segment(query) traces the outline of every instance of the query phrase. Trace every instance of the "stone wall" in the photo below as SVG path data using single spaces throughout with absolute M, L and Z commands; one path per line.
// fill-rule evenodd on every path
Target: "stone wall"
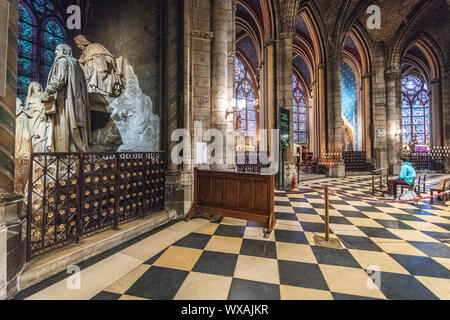
M 17 79 L 17 58 L 18 42 L 17 38 L 18 28 L 18 18 L 17 14 L 18 8 L 18 0 L 9 0 L 10 7 L 9 20 L 7 59 L 6 88 L 6 96 L 0 96 L 0 193 L 12 193 L 14 189 L 14 156 L 15 134 L 15 122 Z M 5 61 L 0 61 L 0 63 L 5 63 Z
M 160 68 L 161 46 L 160 30 L 161 18 L 161 5 L 162 1 L 118 0 L 98 0 L 92 1 L 93 7 L 85 32 L 88 40 L 92 42 L 101 43 L 117 58 L 122 56 L 127 58 L 130 65 L 132 65 L 139 80 L 142 91 L 152 99 L 155 114 L 160 114 L 161 98 L 160 91 L 161 83 L 160 78 L 161 72 Z

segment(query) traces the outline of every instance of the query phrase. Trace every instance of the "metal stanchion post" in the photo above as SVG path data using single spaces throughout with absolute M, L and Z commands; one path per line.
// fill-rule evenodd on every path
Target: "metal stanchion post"
M 325 187 L 325 192 L 324 196 L 325 200 L 325 239 L 328 243 L 329 239 L 329 188 L 327 187 Z

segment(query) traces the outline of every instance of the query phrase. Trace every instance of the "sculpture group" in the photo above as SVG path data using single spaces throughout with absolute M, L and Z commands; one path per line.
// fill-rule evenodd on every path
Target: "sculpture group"
M 139 82 L 132 66 L 128 65 L 127 60 L 123 58 L 116 59 L 105 47 L 97 43 L 91 43 L 82 35 L 73 39 L 82 52 L 78 60 L 74 58 L 71 47 L 65 44 L 57 45 L 55 52 L 55 59 L 49 73 L 45 89 L 37 82 L 30 82 L 27 96 L 24 104 L 18 97 L 16 109 L 16 148 L 15 152 L 16 192 L 23 193 L 28 177 L 29 157 L 33 153 L 101 152 L 105 151 L 134 152 L 146 152 L 157 151 L 159 147 L 159 117 L 153 113 L 153 105 L 150 97 L 144 94 L 139 86 Z M 103 128 L 91 131 L 91 110 L 97 111 L 99 105 L 102 112 L 109 115 L 109 120 Z
M 112 54 L 101 44 L 90 42 L 81 34 L 73 39 L 82 52 L 78 60 L 73 57 L 72 48 L 65 44 L 57 45 L 55 52 L 56 56 L 48 77 L 45 89 L 37 82 L 30 83 L 26 100 L 24 106 L 18 98 L 17 111 L 16 158 L 29 158 L 31 153 L 60 152 L 115 151 L 156 151 L 159 143 L 159 117 L 153 114 L 152 100 L 141 91 L 137 77 L 131 67 L 122 58 L 120 66 Z M 110 119 L 104 128 L 91 132 L 90 100 L 103 100 L 105 112 L 111 113 Z

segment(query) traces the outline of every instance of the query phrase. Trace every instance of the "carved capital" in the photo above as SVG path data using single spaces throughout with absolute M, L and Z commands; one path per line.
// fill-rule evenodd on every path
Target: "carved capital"
M 195 29 L 191 29 L 190 35 L 195 39 L 210 41 L 214 38 L 214 32 L 207 31 L 203 30 Z
M 431 82 L 432 85 L 440 85 L 442 83 L 442 79 L 440 78 L 435 78 L 437 79 L 433 79 Z
M 229 52 L 228 53 L 228 59 L 233 59 L 233 61 L 236 57 L 236 51 L 231 51 Z
M 289 39 L 293 39 L 294 35 L 295 34 L 291 31 L 284 31 L 286 32 L 281 32 L 280 35 L 280 39 L 282 40 Z
M 400 79 L 401 73 L 401 69 L 399 68 L 390 68 L 385 70 L 385 79 L 388 81 L 397 81 Z
M 323 62 L 321 63 L 316 67 L 316 71 L 323 69 L 326 69 L 327 65 L 328 64 Z
M 264 48 L 266 48 L 270 46 L 274 46 L 276 45 L 276 41 L 272 39 L 268 40 L 264 43 Z

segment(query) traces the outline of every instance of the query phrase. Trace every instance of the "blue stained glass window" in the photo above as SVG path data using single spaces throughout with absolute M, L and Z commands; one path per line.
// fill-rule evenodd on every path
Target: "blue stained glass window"
M 359 151 L 358 120 L 358 106 L 357 93 L 358 87 L 356 75 L 350 65 L 345 62 L 342 62 L 341 67 L 341 105 L 342 115 L 345 125 L 350 129 L 352 134 L 354 138 L 354 149 Z
M 237 99 L 236 104 L 238 107 L 242 108 L 241 113 L 241 129 L 245 132 L 247 136 L 256 136 L 257 128 L 257 122 L 258 114 L 255 108 L 255 101 L 256 95 L 255 86 L 250 73 L 243 62 L 240 58 L 235 58 L 235 68 L 236 72 L 235 79 L 235 86 Z
M 308 114 L 306 98 L 305 90 L 302 83 L 298 77 L 294 74 L 293 78 L 294 96 L 293 105 L 294 123 L 293 127 L 294 135 L 294 142 L 298 144 L 308 144 L 308 129 L 307 114 Z
M 51 0 L 19 0 L 19 13 L 18 74 L 18 96 L 21 100 L 25 100 L 30 81 L 40 82 L 45 87 L 49 71 L 53 63 L 55 55 L 54 52 L 57 45 L 64 43 L 67 38 L 63 23 L 58 20 L 62 15 L 56 9 L 55 3 L 60 3 L 59 0 L 49 1 Z
M 403 136 L 403 143 L 411 143 L 416 138 L 418 143 L 423 144 L 429 144 L 430 140 L 429 127 L 430 127 L 429 110 L 429 95 L 427 83 L 419 76 L 413 73 L 404 77 L 401 82 L 402 88 L 402 119 L 404 135 Z

